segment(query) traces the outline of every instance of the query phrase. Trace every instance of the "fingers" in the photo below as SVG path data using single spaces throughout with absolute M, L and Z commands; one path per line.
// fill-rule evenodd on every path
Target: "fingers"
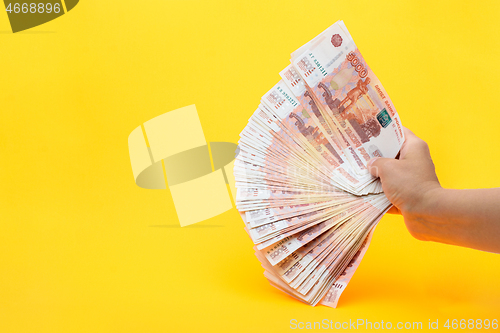
M 409 149 L 409 146 L 416 140 L 418 140 L 418 138 L 412 131 L 407 128 L 403 126 L 403 128 L 405 139 L 402 146 L 400 150 L 399 157 L 400 160 L 405 159 L 406 156 Z
M 418 141 L 421 141 L 421 139 L 417 136 L 410 130 L 407 128 L 403 126 L 404 129 L 405 141 L 403 144 L 403 146 L 411 145 L 412 144 Z
M 402 146 L 400 152 L 400 160 L 411 159 L 416 159 L 427 158 L 430 156 L 429 149 L 427 143 L 414 134 L 411 130 L 403 126 L 404 130 L 405 137 L 405 141 Z
M 384 158 L 373 158 L 368 162 L 367 167 L 370 173 L 375 177 L 380 177 L 382 173 L 383 174 L 385 173 L 384 171 L 386 168 L 387 163 L 392 163 L 398 160 L 393 159 L 385 158 Z
M 404 126 L 403 127 L 404 134 L 406 138 L 411 137 L 417 137 L 411 130 Z

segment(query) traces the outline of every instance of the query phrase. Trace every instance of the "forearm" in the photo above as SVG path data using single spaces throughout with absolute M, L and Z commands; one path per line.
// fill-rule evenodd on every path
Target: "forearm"
M 421 225 L 420 235 L 422 239 L 472 248 L 490 252 L 500 253 L 500 188 L 464 190 L 439 189 L 434 190 L 429 196 L 428 208 L 419 215 L 418 219 Z

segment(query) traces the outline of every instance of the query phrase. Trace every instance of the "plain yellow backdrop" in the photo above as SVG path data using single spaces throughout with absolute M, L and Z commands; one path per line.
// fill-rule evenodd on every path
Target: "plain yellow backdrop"
M 126 139 L 134 128 L 159 114 L 195 103 L 208 141 L 236 141 L 263 94 L 279 80 L 278 72 L 288 64 L 290 53 L 339 19 L 343 19 L 368 63 L 382 81 L 406 126 L 428 142 L 443 186 L 455 188 L 500 187 L 500 107 L 500 1 L 262 1 L 208 1 L 188 0 L 110 1 L 82 0 L 75 9 L 58 19 L 23 33 L 11 34 L 6 13 L 0 13 L 0 332 L 290 332 L 290 320 L 307 321 L 329 320 L 422 321 L 427 328 L 428 320 L 495 318 L 500 319 L 500 255 L 417 241 L 409 235 L 400 216 L 386 216 L 380 223 L 367 254 L 336 309 L 307 306 L 284 295 L 267 284 L 236 209 L 191 227 L 180 228 L 169 190 L 144 190 L 134 184 Z

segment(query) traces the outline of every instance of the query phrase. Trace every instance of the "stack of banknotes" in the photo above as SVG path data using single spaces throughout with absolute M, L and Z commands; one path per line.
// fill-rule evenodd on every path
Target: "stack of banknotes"
M 391 204 L 384 194 L 379 180 L 369 174 L 366 163 L 373 157 L 396 157 L 404 141 L 403 129 L 398 115 L 387 93 L 360 53 L 343 22 L 338 21 L 312 40 L 291 54 L 291 64 L 279 73 L 281 80 L 264 95 L 257 109 L 240 135 L 239 146 L 240 151 L 235 162 L 234 172 L 237 190 L 236 203 L 254 245 L 255 253 L 265 270 L 264 275 L 272 285 L 298 300 L 311 305 L 321 304 L 335 308 L 339 298 L 358 266 L 368 246 L 375 227 Z

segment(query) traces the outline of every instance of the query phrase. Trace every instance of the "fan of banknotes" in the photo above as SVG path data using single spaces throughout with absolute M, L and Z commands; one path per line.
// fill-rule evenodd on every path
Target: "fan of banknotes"
M 281 80 L 264 95 L 257 109 L 240 135 L 239 146 L 240 151 L 235 162 L 234 172 L 237 190 L 237 207 L 245 223 L 245 228 L 255 245 L 255 253 L 265 270 L 264 275 L 274 287 L 307 304 L 336 307 L 339 298 L 358 266 L 369 244 L 374 228 L 391 205 L 382 191 L 381 182 L 370 175 L 366 164 L 373 157 L 396 157 L 404 140 L 403 129 L 398 115 L 388 95 L 361 55 L 343 22 L 338 21 L 315 38 L 291 54 L 291 65 L 280 72 Z

